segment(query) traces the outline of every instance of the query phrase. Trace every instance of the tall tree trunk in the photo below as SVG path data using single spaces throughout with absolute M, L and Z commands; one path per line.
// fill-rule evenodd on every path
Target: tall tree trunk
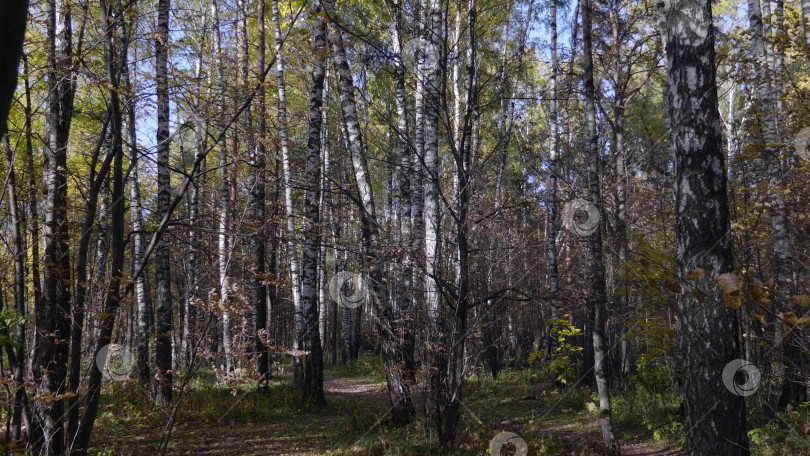
M 39 190 L 42 184 L 34 168 L 33 130 L 32 125 L 32 117 L 33 111 L 31 97 L 30 77 L 28 71 L 28 61 L 24 55 L 23 61 L 25 76 L 24 81 L 26 105 L 26 146 L 27 150 L 26 165 L 29 181 L 28 198 L 28 228 L 31 234 L 31 266 L 30 266 L 34 308 L 38 308 L 41 304 L 42 294 L 40 271 L 40 223 L 38 207 L 39 203 Z
M 283 52 L 283 39 L 281 31 L 278 0 L 272 0 L 272 13 L 275 31 L 276 43 L 276 53 L 279 123 L 279 139 L 282 152 L 282 162 L 284 178 L 285 202 L 288 256 L 290 260 L 290 270 L 291 286 L 295 316 L 295 329 L 294 348 L 299 349 L 303 340 L 304 332 L 304 325 L 301 300 L 301 288 L 300 269 L 293 208 L 294 207 L 290 155 L 288 144 L 288 121 L 285 76 L 286 66 Z M 301 379 L 303 375 L 300 357 L 294 357 L 295 379 Z
M 185 294 L 182 305 L 186 309 L 183 313 L 183 332 L 180 352 L 182 361 L 187 364 L 191 363 L 197 332 L 197 319 L 198 303 L 200 299 L 200 265 L 198 225 L 200 221 L 200 207 L 201 185 L 197 180 L 193 180 L 190 185 L 188 203 L 189 221 L 187 254 L 188 258 L 186 273 Z M 195 112 L 193 116 L 195 140 L 195 161 L 205 154 L 207 149 L 208 119 L 202 115 L 203 103 L 203 67 L 206 39 L 203 37 L 203 43 L 200 47 L 195 63 L 194 70 L 197 94 Z M 208 89 L 205 95 L 210 98 L 214 72 L 210 71 L 208 77 Z M 208 17 L 208 9 L 203 11 L 203 28 L 207 33 Z M 200 175 L 205 175 L 205 160 L 201 161 Z
M 429 0 L 420 0 L 416 11 L 418 38 L 418 44 L 414 54 L 415 59 L 414 68 L 415 75 L 414 112 L 414 145 L 412 163 L 411 195 L 413 206 L 410 220 L 412 228 L 411 253 L 414 265 L 412 277 L 412 289 L 416 291 L 421 290 L 426 290 L 427 283 L 422 272 L 425 268 L 425 260 L 424 179 L 425 111 L 425 90 L 424 75 L 426 71 L 424 57 L 429 14 Z M 415 292 L 412 298 L 412 307 L 417 308 L 426 296 L 422 293 Z
M 171 187 L 169 161 L 170 142 L 169 133 L 168 53 L 170 0 L 158 0 L 158 18 L 155 39 L 157 98 L 157 175 L 158 187 L 157 216 L 160 221 L 169 216 L 171 199 Z M 172 338 L 173 322 L 169 250 L 165 240 L 165 236 L 161 236 L 156 245 L 155 254 L 157 293 L 157 318 L 155 355 L 157 383 L 155 393 L 155 404 L 160 405 L 168 405 L 172 400 Z
M 401 345 L 396 336 L 395 324 L 388 298 L 384 259 L 376 213 L 376 209 L 366 157 L 363 152 L 363 139 L 358 120 L 354 91 L 354 85 L 339 27 L 335 21 L 336 13 L 333 0 L 324 1 L 327 14 L 331 19 L 328 25 L 328 42 L 337 79 L 344 124 L 348 134 L 346 139 L 348 144 L 355 175 L 355 180 L 360 199 L 361 228 L 365 260 L 365 265 L 368 269 L 369 288 L 376 311 L 377 325 L 382 341 L 382 351 L 385 367 L 393 420 L 397 424 L 406 424 L 413 420 L 415 413 L 406 379 L 411 375 L 406 372 Z
M 2 141 L 6 151 L 6 165 L 8 170 L 7 183 L 10 216 L 13 233 L 13 285 L 14 307 L 17 316 L 23 319 L 26 315 L 28 306 L 25 261 L 26 251 L 22 228 L 23 222 L 21 217 L 17 191 L 18 190 L 15 170 L 16 164 L 16 151 L 12 150 L 7 136 L 1 136 Z M 24 322 L 16 324 L 13 339 L 16 349 L 13 358 L 9 357 L 9 362 L 16 388 L 14 393 L 11 437 L 15 442 L 21 439 L 21 421 L 23 406 L 25 398 L 24 379 L 24 373 L 26 354 L 26 342 L 25 338 L 26 326 Z
M 557 334 L 555 330 L 560 319 L 559 288 L 559 278 L 556 245 L 557 235 L 558 201 L 558 177 L 560 173 L 558 159 L 559 145 L 558 108 L 558 81 L 559 65 L 557 51 L 557 0 L 550 0 L 551 67 L 549 102 L 549 162 L 547 200 L 546 256 L 547 262 L 549 290 L 552 297 L 551 308 L 552 329 L 550 333 L 549 348 L 549 357 L 551 357 L 557 342 Z
M 422 157 L 426 179 L 424 187 L 424 243 L 426 302 L 428 325 L 427 341 L 432 348 L 427 382 L 435 411 L 436 426 L 444 442 L 443 419 L 448 400 L 447 357 L 448 340 L 444 336 L 444 316 L 441 311 L 441 295 L 438 281 L 441 264 L 440 227 L 441 227 L 439 202 L 441 197 L 439 161 L 439 112 L 441 100 L 441 50 L 443 34 L 443 6 L 441 0 L 430 0 L 426 26 L 425 53 L 426 57 L 425 72 L 424 143 Z
M 228 274 L 231 248 L 230 243 L 231 239 L 228 233 L 231 223 L 231 191 L 229 169 L 229 161 L 227 145 L 223 143 L 220 147 L 219 161 L 220 187 L 218 234 L 217 238 L 218 242 L 217 256 L 220 306 L 222 313 L 222 348 L 225 359 L 225 371 L 229 372 L 233 369 L 231 353 L 230 324 L 230 313 L 227 309 L 231 299 L 229 288 L 229 279 Z M 217 31 L 216 44 L 219 57 L 219 83 L 220 97 L 222 109 L 225 108 L 226 86 L 224 66 L 218 13 L 214 12 Z M 224 131 L 225 127 L 223 116 L 219 115 L 220 131 Z M 234 142 L 236 145 L 236 139 L 234 135 Z
M 624 139 L 625 121 L 625 106 L 629 100 L 626 90 L 629 82 L 631 69 L 626 68 L 622 59 L 622 25 L 619 15 L 620 2 L 616 1 L 608 3 L 612 43 L 612 77 L 614 92 L 613 120 L 610 124 L 612 131 L 613 169 L 615 176 L 615 202 L 616 208 L 614 222 L 616 260 L 617 290 L 614 291 L 615 309 L 622 317 L 618 323 L 619 343 L 618 374 L 625 375 L 629 373 L 630 365 L 628 335 L 628 327 L 626 323 L 626 313 L 628 309 L 628 248 L 627 225 L 627 181 L 626 158 Z
M 477 11 L 476 0 L 468 0 L 467 45 L 465 103 L 466 107 L 460 144 L 454 152 L 455 166 L 458 186 L 455 197 L 457 202 L 455 218 L 458 265 L 456 272 L 457 293 L 453 323 L 447 348 L 448 355 L 447 376 L 447 397 L 439 433 L 440 440 L 451 443 L 457 436 L 460 419 L 462 392 L 465 368 L 465 345 L 467 334 L 467 314 L 469 306 L 469 250 L 467 217 L 470 198 L 471 175 L 470 170 L 472 154 L 477 147 L 478 99 L 479 93 L 477 71 Z M 432 10 L 433 19 L 441 19 L 441 14 Z M 434 34 L 440 30 L 434 23 Z M 440 55 L 437 50 L 432 50 L 436 57 Z M 441 3 L 437 2 L 437 7 L 441 8 Z M 438 41 L 437 37 L 432 38 Z
M 40 226 L 38 211 L 38 196 L 41 183 L 34 170 L 34 159 L 32 117 L 33 111 L 31 97 L 30 77 L 28 71 L 28 61 L 24 54 L 22 61 L 24 70 L 25 110 L 26 121 L 25 130 L 26 152 L 26 167 L 28 175 L 29 195 L 28 207 L 27 228 L 31 235 L 30 241 L 31 247 L 31 283 L 33 301 L 30 299 L 22 315 L 27 315 L 32 301 L 35 309 L 41 306 L 42 293 L 39 268 L 40 262 L 39 246 L 40 240 L 39 232 Z M 23 385 L 25 374 L 24 358 L 28 359 L 24 325 L 20 325 L 23 330 L 17 356 L 19 360 L 17 364 L 20 370 L 14 372 L 14 380 L 18 386 L 15 392 L 15 407 L 13 416 L 11 437 L 14 442 L 19 442 L 22 437 L 22 421 L 25 416 L 26 429 L 32 429 L 28 420 L 29 413 L 28 409 L 26 389 Z
M 399 212 L 397 216 L 400 232 L 400 243 L 403 249 L 403 257 L 401 261 L 402 273 L 396 275 L 399 281 L 397 301 L 397 319 L 401 322 L 398 336 L 402 341 L 403 359 L 408 366 L 406 371 L 415 377 L 415 358 L 416 344 L 414 330 L 415 311 L 412 298 L 413 281 L 412 218 L 412 191 L 413 159 L 411 140 L 409 132 L 405 70 L 402 53 L 403 40 L 402 35 L 402 0 L 394 0 L 393 5 L 394 24 L 392 28 L 394 51 L 396 55 L 394 66 L 396 118 L 396 135 L 395 142 L 397 149 L 396 153 L 400 161 L 399 186 Z M 409 387 L 413 387 L 416 378 L 412 377 L 407 379 Z
M 249 74 L 249 53 L 248 20 L 248 0 L 237 0 L 237 11 L 239 15 L 238 28 L 238 50 L 241 64 L 240 81 L 241 81 L 239 94 L 240 104 L 245 107 L 242 113 L 243 137 L 239 142 L 244 142 L 250 164 L 256 161 L 251 159 L 256 153 L 256 143 L 254 134 L 253 119 L 251 110 L 252 98 L 250 91 Z M 236 340 L 246 340 L 248 332 L 248 327 L 255 327 L 254 321 L 253 308 L 245 312 L 240 312 L 242 319 L 241 323 L 242 329 Z M 235 200 L 237 196 L 236 186 L 236 172 L 232 181 L 233 189 L 230 197 Z M 250 239 L 249 248 L 254 252 L 254 245 Z M 232 248 L 236 248 L 235 236 L 232 240 Z M 259 74 L 264 73 L 262 68 Z M 249 345 L 253 345 L 251 340 Z M 250 206 L 250 200 L 247 205 Z
M 76 272 L 76 287 L 73 312 L 73 320 L 71 325 L 70 368 L 68 389 L 78 395 L 81 377 L 81 363 L 84 320 L 88 290 L 88 260 L 91 236 L 96 219 L 100 194 L 109 174 L 110 167 L 114 158 L 113 149 L 109 147 L 96 175 L 95 167 L 102 145 L 106 142 L 111 110 L 108 109 L 108 115 L 104 123 L 91 159 L 93 164 L 90 168 L 90 187 L 87 200 L 85 218 L 83 224 L 74 268 Z M 68 435 L 72 438 L 78 429 L 79 417 L 78 397 L 70 397 L 68 401 Z
M 253 292 L 254 328 L 254 338 L 253 342 L 257 356 L 257 371 L 260 377 L 258 387 L 260 391 L 266 391 L 268 387 L 269 375 L 269 353 L 259 335 L 267 330 L 267 296 L 265 270 L 266 250 L 265 241 L 265 180 L 266 134 L 266 98 L 264 85 L 260 84 L 256 95 L 257 99 L 257 127 L 258 139 L 252 160 L 250 204 L 252 220 L 254 224 L 254 231 L 251 237 L 251 250 L 254 257 L 254 265 L 251 277 L 251 285 Z M 261 75 L 265 70 L 265 0 L 258 0 L 258 41 L 257 74 Z
M 509 43 L 511 32 L 511 20 L 506 24 L 501 53 L 501 59 L 498 71 L 499 85 L 497 95 L 500 100 L 500 110 L 496 124 L 497 138 L 496 148 L 500 150 L 496 169 L 496 176 L 494 202 L 494 213 L 498 222 L 504 222 L 503 206 L 505 201 L 504 178 L 507 163 L 512 124 L 510 114 L 510 88 L 508 71 L 509 49 Z M 483 305 L 483 334 L 484 350 L 486 357 L 486 365 L 492 376 L 496 379 L 501 368 L 502 352 L 499 348 L 500 325 L 493 308 L 497 302 L 489 298 Z M 499 263 L 507 265 L 503 272 L 506 277 L 510 277 L 509 265 L 511 261 L 502 262 L 503 251 L 501 233 L 493 228 L 489 240 L 491 251 L 490 264 L 494 265 Z M 491 267 L 489 276 L 487 280 L 487 286 L 491 288 L 493 275 L 496 271 L 496 267 Z M 455 25 L 460 32 L 460 24 Z M 456 22 L 461 22 L 459 16 Z M 456 116 L 461 116 L 458 110 Z M 531 13 L 531 5 L 528 12 Z
M 36 309 L 35 349 L 32 370 L 39 397 L 53 396 L 56 400 L 34 402 L 32 409 L 35 429 L 29 430 L 29 435 L 37 437 L 43 453 L 47 455 L 60 455 L 64 452 L 63 399 L 59 397 L 66 392 L 66 380 L 69 346 L 71 293 L 68 219 L 67 214 L 67 145 L 71 122 L 75 89 L 75 78 L 71 73 L 73 58 L 70 8 L 64 0 L 49 0 L 47 10 L 49 22 L 47 34 L 48 96 L 46 101 L 43 180 L 46 188 L 44 221 L 43 294 L 41 306 Z
M 331 235 L 331 249 L 334 255 L 335 273 L 341 271 L 339 253 L 337 249 L 337 243 L 340 236 L 340 224 L 336 222 L 333 210 L 334 206 L 333 202 L 331 149 L 329 139 L 329 112 L 328 108 L 330 91 L 329 77 L 330 73 L 330 66 L 327 59 L 327 67 L 324 85 L 324 107 L 322 114 L 322 143 L 321 143 L 323 158 L 322 191 L 322 214 L 324 237 Z M 339 320 L 339 303 L 328 294 L 327 267 L 327 250 L 323 248 L 321 261 L 323 277 L 321 279 L 324 287 L 326 287 L 323 299 L 330 304 L 331 311 L 330 336 L 331 361 L 333 365 L 337 365 Z
M 605 272 L 602 253 L 601 218 L 600 223 L 588 238 L 589 252 L 589 278 L 590 287 L 587 294 L 588 312 L 593 323 L 592 338 L 594 357 L 594 374 L 600 402 L 600 421 L 604 445 L 613 453 L 619 454 L 619 447 L 612 428 L 612 414 L 606 374 L 607 350 L 605 338 L 606 306 Z M 603 212 L 598 168 L 599 154 L 596 121 L 595 91 L 592 48 L 591 0 L 584 0 L 582 6 L 585 106 L 587 130 L 587 137 L 585 157 L 588 194 L 588 201 L 599 210 Z
M 315 20 L 313 27 L 313 47 L 314 63 L 312 73 L 312 85 L 310 95 L 310 106 L 307 151 L 304 240 L 302 268 L 302 305 L 304 317 L 305 332 L 304 349 L 307 353 L 305 360 L 304 396 L 313 398 L 316 404 L 325 404 L 323 381 L 323 357 L 319 324 L 318 291 L 318 258 L 321 233 L 319 218 L 321 134 L 322 122 L 323 91 L 328 55 L 326 43 L 326 28 L 322 6 L 318 4 L 312 9 Z
M 138 270 L 143 263 L 145 250 L 144 235 L 144 222 L 142 200 L 140 190 L 139 165 L 139 151 L 137 146 L 136 127 L 135 94 L 131 92 L 132 88 L 130 78 L 130 73 L 126 64 L 123 69 L 124 83 L 130 92 L 126 101 L 129 154 L 131 170 L 130 175 L 130 215 L 132 226 L 132 253 L 134 261 L 134 269 Z M 150 285 L 148 275 L 144 273 L 137 276 L 135 287 L 138 319 L 136 364 L 138 372 L 138 381 L 143 386 L 147 386 L 151 380 L 149 361 L 150 355 L 149 341 L 154 322 Z
M 327 241 L 332 224 L 331 217 L 331 171 L 328 122 L 329 78 L 329 66 L 327 57 L 326 71 L 324 79 L 323 98 L 323 105 L 321 111 L 321 150 L 322 160 L 320 206 L 321 244 L 319 254 L 319 273 L 318 277 L 319 283 L 320 328 L 322 347 L 326 347 L 327 324 L 329 312 L 328 312 L 330 301 L 328 297 L 327 262 Z M 335 345 L 330 343 L 329 347 L 334 355 Z
M 190 363 L 193 356 L 192 352 L 194 343 L 192 338 L 196 336 L 197 310 L 196 303 L 200 295 L 199 283 L 200 271 L 198 248 L 199 239 L 197 226 L 200 221 L 200 200 L 201 186 L 199 182 L 193 181 L 190 186 L 188 201 L 188 211 L 189 227 L 187 237 L 187 255 L 186 280 L 182 307 L 184 307 L 182 329 L 182 336 L 180 352 L 180 361 L 186 364 Z M 204 153 L 206 140 L 207 128 L 206 121 L 199 113 L 193 116 L 195 139 L 195 159 Z M 198 81 L 201 81 L 202 61 L 202 54 L 199 54 L 195 66 L 195 75 Z M 201 107 L 200 97 L 197 101 L 197 113 Z M 202 91 L 201 84 L 198 83 L 197 90 Z M 203 168 L 206 161 L 202 161 Z
M 726 389 L 722 377 L 724 365 L 740 356 L 737 312 L 725 307 L 722 292 L 712 278 L 733 271 L 733 262 L 721 126 L 719 117 L 714 52 L 715 35 L 710 2 L 695 0 L 668 0 L 664 6 L 664 38 L 666 45 L 667 92 L 671 137 L 675 161 L 677 260 L 681 277 L 691 273 L 696 280 L 686 282 L 679 298 L 679 343 L 683 364 L 685 426 L 689 454 L 694 456 L 727 455 L 749 455 L 744 399 Z
M 624 376 L 630 373 L 630 359 L 628 335 L 627 314 L 630 310 L 628 305 L 629 275 L 628 253 L 629 249 L 627 230 L 627 209 L 628 187 L 627 183 L 628 177 L 626 166 L 626 155 L 624 141 L 625 117 L 623 108 L 617 106 L 613 123 L 614 159 L 614 167 L 616 182 L 616 211 L 615 222 L 616 247 L 618 283 L 619 290 L 616 291 L 616 310 L 624 316 L 623 321 L 619 323 L 620 352 L 619 365 L 619 373 Z
M 784 0 L 775 0 L 776 20 L 769 42 L 774 58 L 772 99 L 770 105 L 774 111 L 771 117 L 773 140 L 768 142 L 763 150 L 763 159 L 767 165 L 768 186 L 773 234 L 773 251 L 776 269 L 776 309 L 785 312 L 800 313 L 800 308 L 786 297 L 795 290 L 795 272 L 788 220 L 783 187 L 783 169 L 781 156 L 787 154 L 783 150 L 785 142 L 782 137 L 784 104 L 783 100 L 784 88 L 780 78 L 784 74 L 785 64 L 785 54 L 781 42 L 784 31 Z M 807 401 L 807 382 L 805 374 L 806 358 L 801 339 L 801 331 L 785 333 L 782 357 L 786 365 L 778 407 L 784 409 L 789 406 L 794 408 Z
M 127 38 L 119 33 L 117 21 L 122 20 L 123 11 L 106 0 L 100 0 L 102 21 L 105 31 L 103 43 L 108 84 L 109 107 L 111 124 L 111 147 L 114 157 L 112 183 L 112 203 L 110 208 L 111 228 L 111 278 L 99 324 L 99 333 L 93 359 L 107 354 L 112 336 L 115 320 L 120 302 L 121 282 L 125 257 L 124 228 L 125 201 L 124 197 L 122 117 L 119 90 L 121 75 L 121 67 L 126 64 Z M 92 365 L 86 394 L 87 400 L 85 409 L 75 438 L 70 445 L 72 455 L 82 456 L 86 455 L 92 430 L 97 413 L 103 374 L 95 361 Z

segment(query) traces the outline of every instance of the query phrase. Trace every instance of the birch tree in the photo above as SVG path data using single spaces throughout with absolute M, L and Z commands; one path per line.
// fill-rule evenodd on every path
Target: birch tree
M 160 220 L 168 217 L 171 200 L 171 187 L 169 161 L 170 142 L 169 131 L 168 55 L 170 0 L 158 0 L 158 17 L 155 38 L 155 60 L 157 92 L 157 129 L 156 133 L 157 151 L 157 166 L 158 196 L 157 215 Z M 160 236 L 155 249 L 157 300 L 156 345 L 155 350 L 156 373 L 155 404 L 163 406 L 168 405 L 172 400 L 172 351 L 171 332 L 173 328 L 173 321 L 169 248 L 164 237 Z
M 264 85 L 260 84 L 256 93 L 257 105 L 257 128 L 258 140 L 252 157 L 250 204 L 252 221 L 254 225 L 254 230 L 250 241 L 254 264 L 251 279 L 251 283 L 254 314 L 254 337 L 253 342 L 257 356 L 257 371 L 261 378 L 258 387 L 262 391 L 267 391 L 269 379 L 269 354 L 259 334 L 267 330 L 267 296 L 265 271 L 266 253 L 264 221 L 266 215 L 265 202 L 265 194 L 266 123 L 266 99 Z M 257 25 L 258 31 L 258 51 L 256 67 L 259 76 L 265 72 L 265 0 L 259 0 Z
M 303 258 L 302 267 L 302 310 L 304 318 L 304 349 L 307 353 L 305 361 L 304 394 L 313 398 L 316 404 L 325 404 L 323 385 L 323 353 L 319 328 L 318 283 L 318 259 L 321 234 L 319 214 L 322 120 L 323 93 L 328 53 L 326 42 L 326 24 L 323 18 L 322 4 L 317 4 L 313 10 L 315 21 L 313 25 L 313 50 L 314 60 L 312 74 L 307 151 Z
M 123 8 L 105 0 L 100 0 L 104 30 L 103 45 L 104 49 L 106 74 L 109 85 L 109 98 L 108 105 L 111 128 L 111 149 L 114 156 L 112 170 L 112 203 L 110 208 L 111 228 L 111 279 L 100 319 L 97 345 L 94 351 L 96 355 L 104 350 L 108 350 L 111 341 L 118 308 L 121 300 L 121 285 L 125 254 L 124 235 L 125 209 L 123 160 L 123 117 L 119 90 L 121 83 L 122 66 L 127 64 L 127 28 L 118 22 L 124 19 Z M 90 437 L 98 411 L 103 374 L 98 363 L 92 363 L 87 389 L 85 409 L 78 429 L 75 436 L 71 435 L 71 454 L 82 456 L 87 454 Z
M 277 0 L 272 0 L 272 14 L 275 31 L 276 71 L 277 79 L 278 101 L 279 140 L 282 154 L 284 185 L 287 247 L 288 248 L 290 277 L 293 302 L 295 313 L 295 331 L 294 348 L 299 349 L 303 340 L 304 330 L 304 325 L 301 300 L 301 289 L 300 268 L 295 228 L 293 190 L 289 148 L 287 103 L 285 75 L 286 68 L 284 56 L 283 41 L 280 22 L 280 17 Z M 300 358 L 296 357 L 295 361 L 296 379 L 302 374 Z
M 721 126 L 718 109 L 714 46 L 715 36 L 710 2 L 694 0 L 668 0 L 663 7 L 663 33 L 666 49 L 667 97 L 670 121 L 670 134 L 675 163 L 675 195 L 678 272 L 682 278 L 694 278 L 681 284 L 683 290 L 678 300 L 680 327 L 678 339 L 683 364 L 684 406 L 687 446 L 690 455 L 749 455 L 744 399 L 723 387 L 722 372 L 725 365 L 740 356 L 737 313 L 725 307 L 721 289 L 712 279 L 732 271 L 733 263 Z
M 600 423 L 604 445 L 613 453 L 619 454 L 619 446 L 613 431 L 611 405 L 607 381 L 607 349 L 605 337 L 606 309 L 605 270 L 603 260 L 601 228 L 599 224 L 588 238 L 589 260 L 589 289 L 587 295 L 588 313 L 593 325 L 592 336 L 594 359 L 594 376 L 598 392 L 600 409 Z M 586 145 L 585 156 L 588 199 L 591 205 L 601 212 L 603 208 L 598 167 L 599 154 L 596 121 L 596 102 L 592 48 L 592 0 L 583 0 L 582 6 L 583 49 L 584 63 L 583 73 L 584 79 L 586 130 Z
M 29 432 L 46 455 L 61 455 L 64 451 L 65 440 L 63 418 L 63 409 L 69 349 L 71 296 L 70 277 L 70 260 L 67 209 L 67 147 L 71 124 L 76 79 L 72 74 L 73 53 L 71 9 L 63 0 L 50 0 L 47 4 L 48 29 L 47 34 L 48 96 L 46 101 L 43 180 L 46 188 L 43 232 L 44 244 L 42 278 L 44 286 L 41 306 L 35 310 L 36 320 L 35 353 L 32 366 L 33 378 L 37 386 L 37 396 L 50 397 L 53 401 L 34 401 L 32 408 L 34 429 Z
M 376 311 L 377 327 L 382 339 L 382 352 L 384 361 L 393 421 L 398 424 L 406 424 L 413 420 L 415 412 L 408 385 L 405 380 L 409 375 L 405 370 L 402 350 L 396 335 L 392 311 L 388 297 L 384 258 L 381 247 L 380 230 L 377 220 L 376 207 L 372 190 L 367 159 L 364 153 L 363 138 L 358 119 L 357 110 L 354 94 L 354 84 L 339 26 L 335 21 L 337 17 L 333 0 L 326 0 L 322 3 L 330 20 L 327 26 L 327 38 L 333 65 L 337 79 L 337 85 L 346 133 L 346 139 L 351 158 L 357 190 L 359 195 L 362 240 L 365 264 L 368 269 L 369 288 L 371 299 Z

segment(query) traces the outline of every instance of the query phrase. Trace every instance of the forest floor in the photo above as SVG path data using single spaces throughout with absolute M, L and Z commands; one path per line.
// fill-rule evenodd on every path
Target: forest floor
M 488 378 L 470 379 L 462 406 L 463 426 L 456 447 L 450 450 L 440 448 L 426 423 L 423 405 L 424 391 L 419 390 L 413 395 L 421 414 L 411 426 L 397 428 L 390 423 L 385 381 L 373 358 L 359 360 L 356 366 L 327 367 L 325 386 L 327 405 L 322 408 L 303 403 L 288 373 L 277 373 L 269 394 L 258 395 L 250 384 L 228 385 L 218 382 L 212 372 L 200 372 L 197 379 L 189 383 L 188 392 L 178 410 L 167 453 L 173 455 L 225 456 L 312 455 L 368 456 L 373 455 L 487 455 L 490 441 L 500 431 L 515 432 L 528 442 L 529 455 L 601 455 L 598 420 L 592 409 L 590 391 L 571 387 L 562 391 L 540 384 L 528 384 L 507 372 L 496 382 Z M 95 456 L 158 455 L 169 412 L 142 405 L 146 398 L 138 387 L 128 381 L 107 384 L 93 441 Z M 656 442 L 647 434 L 620 434 L 624 455 L 677 456 L 684 454 L 675 445 Z M 514 451 L 506 445 L 500 456 L 512 456 Z

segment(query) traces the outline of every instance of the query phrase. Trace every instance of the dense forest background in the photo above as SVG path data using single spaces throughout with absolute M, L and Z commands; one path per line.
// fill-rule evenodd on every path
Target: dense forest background
M 0 183 L 0 439 L 7 454 L 526 454 L 810 455 L 810 403 L 807 396 L 810 257 L 810 0 L 661 0 L 144 0 L 35 0 L 0 4 Z

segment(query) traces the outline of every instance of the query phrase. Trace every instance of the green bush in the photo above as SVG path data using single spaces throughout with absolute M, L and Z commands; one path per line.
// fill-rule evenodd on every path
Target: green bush
M 810 454 L 810 439 L 807 435 L 810 430 L 810 402 L 805 402 L 794 410 L 788 413 L 775 413 L 772 407 L 762 402 L 750 401 L 748 405 L 748 424 L 749 428 L 748 435 L 750 439 L 752 454 L 760 456 L 797 456 Z
M 613 398 L 613 410 L 616 423 L 615 427 L 623 432 L 647 434 L 658 440 L 679 440 L 684 436 L 683 420 L 679 412 L 682 396 L 681 391 L 672 382 L 672 373 L 663 364 L 655 362 L 642 363 L 638 362 L 638 372 L 629 377 L 630 391 Z

